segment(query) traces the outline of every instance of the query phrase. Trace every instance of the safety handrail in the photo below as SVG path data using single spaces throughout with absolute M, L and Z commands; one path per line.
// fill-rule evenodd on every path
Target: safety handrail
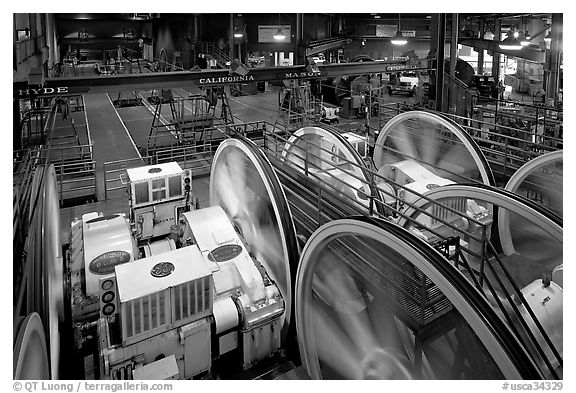
M 484 272 L 483 266 L 488 266 L 488 269 L 494 269 L 489 260 L 489 255 L 495 254 L 495 248 L 490 239 L 491 232 L 487 230 L 491 223 L 484 223 L 473 219 L 462 212 L 453 209 L 449 206 L 440 204 L 441 208 L 472 222 L 473 222 L 481 228 L 480 235 L 475 235 L 471 236 L 461 229 L 452 225 L 446 221 L 442 223 L 463 236 L 468 235 L 468 239 L 473 239 L 479 242 L 481 246 L 479 254 L 466 247 L 461 248 L 466 254 L 481 260 L 480 269 L 472 269 L 466 258 L 462 257 L 460 263 L 464 266 L 467 271 L 472 272 L 470 279 L 473 285 L 484 291 L 483 285 L 487 285 L 488 291 L 492 292 L 492 296 L 497 296 L 492 284 Z M 328 165 L 332 165 L 330 161 L 326 160 L 302 147 L 295 145 L 289 143 L 287 139 L 275 134 L 266 132 L 266 138 L 273 139 L 272 143 L 267 143 L 266 154 L 274 158 L 271 162 L 283 163 L 284 159 L 281 152 L 286 148 L 301 148 L 309 158 L 312 157 L 323 162 Z M 320 207 L 330 205 L 331 200 L 324 200 L 326 196 L 337 191 L 338 199 L 346 204 L 351 202 L 348 195 L 339 193 L 336 186 L 329 184 L 323 184 L 320 190 L 325 189 L 327 194 L 317 193 L 318 202 L 310 202 L 312 206 L 316 206 Z M 314 179 L 319 183 L 326 182 L 313 173 L 308 171 L 306 166 L 299 165 L 298 163 L 292 162 L 289 166 L 284 164 L 276 166 L 281 172 L 285 172 L 289 167 L 295 167 L 309 178 Z M 531 332 L 525 331 L 533 345 L 538 348 L 537 350 L 540 356 L 543 356 L 543 350 L 537 340 Z M 513 310 L 516 315 L 520 315 L 519 311 L 513 300 L 508 292 L 504 292 L 506 302 L 512 305 Z M 546 343 L 550 348 L 561 365 L 563 360 L 548 338 Z M 543 335 L 545 334 L 540 323 L 535 316 L 533 312 L 529 311 L 530 317 Z M 558 377 L 549 360 L 544 356 L 544 362 L 549 370 L 551 375 Z M 503 304 L 498 304 L 499 308 L 503 314 L 503 317 L 509 319 L 508 311 Z M 414 210 L 432 217 L 428 209 L 420 209 L 414 205 Z M 428 200 L 427 205 L 434 204 L 438 204 L 438 201 L 430 200 L 426 196 L 420 195 L 424 200 Z M 314 145 L 315 150 L 320 150 L 332 155 L 332 152 L 317 145 Z M 375 215 L 386 219 L 390 221 L 392 217 L 385 217 L 371 210 L 369 215 Z M 418 222 L 412 217 L 403 217 L 407 220 L 418 226 Z M 499 258 L 495 258 L 496 262 L 500 268 L 506 269 L 502 262 Z M 516 285 L 514 293 L 518 296 L 522 296 L 519 289 Z M 446 239 L 446 236 L 441 233 L 435 233 L 441 239 Z M 391 207 L 388 211 L 395 210 L 400 217 L 403 213 Z M 332 181 L 340 181 L 349 186 L 351 185 L 335 177 Z M 270 148 L 272 146 L 281 146 L 280 152 L 276 149 Z M 513 281 L 513 278 L 508 274 L 505 279 Z M 372 172 L 373 178 L 378 178 L 379 174 Z M 350 176 L 355 177 L 350 171 L 346 171 Z M 397 196 L 387 193 L 388 196 L 395 198 Z M 514 327 L 513 327 L 518 335 L 520 332 Z M 389 183 L 395 183 L 387 179 L 385 180 Z M 393 185 L 402 188 L 398 183 Z M 523 318 L 521 323 L 526 324 Z M 355 163 L 348 162 L 351 166 Z M 348 161 L 344 158 L 340 159 L 344 161 Z M 382 203 L 379 199 L 376 203 Z M 415 194 L 419 193 L 409 190 Z M 364 179 L 355 178 L 361 181 Z M 526 302 L 524 305 L 529 308 Z M 525 330 L 526 326 L 522 327 Z M 365 216 L 367 212 L 365 209 Z M 444 220 L 437 220 L 441 222 Z

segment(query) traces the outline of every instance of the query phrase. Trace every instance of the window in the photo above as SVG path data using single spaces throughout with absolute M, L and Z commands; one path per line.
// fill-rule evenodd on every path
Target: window
M 166 185 L 165 178 L 160 178 L 162 179 L 156 179 L 152 180 L 152 197 L 153 201 L 157 201 L 166 198 L 166 191 L 165 189 Z
M 182 176 L 178 175 L 177 176 L 173 176 L 169 178 L 169 196 L 172 197 L 181 196 L 182 194 L 181 177 Z
M 152 180 L 152 189 L 154 190 L 165 187 L 165 179 L 163 178 L 159 179 Z
M 139 204 L 149 202 L 148 184 L 149 183 L 146 182 L 142 183 L 136 183 L 134 184 L 135 204 Z
M 158 201 L 166 198 L 166 190 L 164 189 L 160 190 L 157 190 L 152 192 L 152 197 L 153 201 Z

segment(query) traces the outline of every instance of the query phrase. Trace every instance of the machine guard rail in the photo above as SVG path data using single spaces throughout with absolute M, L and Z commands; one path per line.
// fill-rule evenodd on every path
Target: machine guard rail
M 412 106 L 405 104 L 395 103 L 381 106 L 381 113 L 390 118 L 396 115 L 411 110 L 425 110 L 448 118 L 454 121 L 472 137 L 488 160 L 493 167 L 493 171 L 502 174 L 506 180 L 513 172 L 532 159 L 550 151 L 562 149 L 563 140 L 552 136 L 501 125 L 452 114 L 442 113 L 424 108 Z
M 435 219 L 450 228 L 464 238 L 476 240 L 480 245 L 478 252 L 462 246 L 460 257 L 456 262 L 457 267 L 460 263 L 471 275 L 470 282 L 484 293 L 490 293 L 496 300 L 497 306 L 513 332 L 521 339 L 525 334 L 536 349 L 551 375 L 558 377 L 538 340 L 528 326 L 517 305 L 506 288 L 505 282 L 512 286 L 514 294 L 526 308 L 532 321 L 545 339 L 546 343 L 559 363 L 562 364 L 562 358 L 546 334 L 540 322 L 534 314 L 514 280 L 503 263 L 490 239 L 491 234 L 487 227 L 493 223 L 484 223 L 473 219 L 464 213 L 424 196 L 382 177 L 372 170 L 368 169 L 371 174 L 370 182 L 374 187 L 376 179 L 381 178 L 394 186 L 414 194 L 428 202 L 424 206 L 437 206 L 474 223 L 480 229 L 480 236 L 474 236 L 451 224 L 441 219 Z M 303 167 L 293 162 L 289 165 L 285 164 L 282 152 L 289 144 L 288 140 L 278 135 L 266 132 L 264 137 L 269 140 L 264 144 L 266 153 L 273 162 L 281 163 L 285 165 L 276 165 L 276 169 L 283 174 L 290 166 L 299 168 L 303 177 L 312 179 L 320 185 L 318 193 L 314 196 L 317 200 L 308 202 L 319 209 L 318 220 L 313 230 L 317 229 L 322 223 L 320 218 L 327 216 L 321 214 L 323 206 L 329 206 L 335 203 L 346 204 L 355 210 L 359 208 L 357 201 L 353 201 L 332 184 L 328 184 L 313 173 L 309 172 L 307 166 Z M 371 201 L 369 209 L 364 208 L 364 215 L 376 216 L 395 222 L 403 220 L 416 224 L 415 219 L 388 205 L 381 211 L 387 211 L 388 215 L 379 213 L 374 204 L 385 205 L 373 195 L 366 195 Z M 480 269 L 473 269 L 464 254 L 480 260 Z M 315 158 L 330 166 L 331 162 L 313 154 L 306 148 L 304 154 Z M 424 210 L 417 206 L 410 206 L 417 212 L 432 217 L 428 207 Z M 446 236 L 428 228 L 426 229 L 442 240 L 447 240 Z M 492 262 L 505 273 L 504 277 L 500 277 L 496 274 Z M 397 200 L 397 196 L 377 187 L 379 192 Z M 485 272 L 485 267 L 490 270 L 495 278 L 495 283 Z M 329 154 L 333 153 L 315 144 L 314 148 Z M 500 289 L 504 296 L 505 304 L 501 301 L 496 289 Z M 513 320 L 520 320 L 520 328 L 512 323 Z M 353 166 L 357 165 L 341 157 L 340 159 Z M 355 178 L 365 184 L 366 179 Z M 335 181 L 343 182 L 340 178 L 334 177 Z M 346 171 L 350 176 L 355 177 L 351 171 Z M 495 258 L 491 261 L 490 256 L 494 254 Z M 299 194 L 292 193 L 287 189 L 287 194 Z M 312 192 L 313 187 L 306 187 Z M 300 148 L 291 144 L 292 148 Z M 300 198 L 301 202 L 306 198 Z M 310 226 L 310 222 L 305 224 Z
M 96 164 L 93 158 L 92 151 L 92 144 L 84 145 L 62 146 L 50 146 L 40 151 L 39 162 L 42 163 L 53 164 L 57 173 L 59 195 L 61 204 L 68 199 L 80 197 L 90 198 L 95 196 L 96 192 L 96 176 L 95 172 Z

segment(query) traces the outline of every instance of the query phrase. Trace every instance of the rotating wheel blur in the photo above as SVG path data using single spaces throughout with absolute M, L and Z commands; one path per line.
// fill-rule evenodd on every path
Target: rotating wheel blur
M 500 243 L 502 253 L 506 256 L 521 254 L 529 260 L 535 261 L 542 267 L 528 278 L 519 279 L 528 273 L 525 266 L 518 269 L 518 279 L 521 284 L 540 277 L 543 272 L 562 262 L 563 252 L 562 248 L 563 240 L 562 219 L 538 205 L 526 199 L 512 193 L 483 185 L 450 185 L 429 191 L 426 196 L 435 202 L 450 206 L 458 205 L 451 201 L 462 200 L 473 201 L 487 210 L 487 221 L 497 215 L 497 231 L 492 231 L 494 234 L 492 240 L 496 244 Z M 399 220 L 399 225 L 409 229 L 417 220 L 422 225 L 418 218 L 432 204 L 422 198 L 405 212 L 406 218 Z M 510 217 L 514 218 L 515 225 L 511 225 Z M 461 212 L 467 216 L 473 212 Z
M 45 306 L 45 312 L 47 316 L 44 320 L 49 332 L 49 344 L 52 376 L 53 380 L 58 378 L 58 366 L 60 359 L 60 341 L 59 322 L 64 320 L 64 280 L 63 261 L 60 236 L 60 216 L 56 174 L 54 166 L 50 165 L 45 173 L 43 185 L 42 224 L 42 240 L 44 288 L 43 290 Z
M 550 211 L 527 199 L 510 192 L 479 184 L 471 185 L 450 185 L 432 190 L 426 195 L 432 202 L 421 200 L 405 211 L 406 216 L 398 223 L 411 231 L 416 231 L 437 241 L 439 237 L 457 239 L 462 255 L 458 256 L 470 280 L 480 285 L 492 304 L 509 317 L 509 322 L 515 326 L 524 326 L 517 331 L 522 336 L 528 350 L 545 377 L 557 377 L 562 375 L 563 341 L 562 321 L 563 317 L 562 294 L 563 238 L 562 220 Z M 442 206 L 463 206 L 466 210 L 460 215 L 449 214 Z M 423 218 L 428 214 L 423 212 L 442 212 L 443 223 Z M 547 291 L 540 303 L 533 303 L 535 289 Z M 516 298 L 519 304 L 502 303 L 502 299 L 509 299 Z M 529 335 L 524 328 L 529 325 L 534 338 L 526 339 Z M 550 312 L 550 305 L 547 301 L 554 299 L 554 313 Z M 540 312 L 538 307 L 546 307 L 546 312 Z M 543 326 L 536 329 L 536 321 Z M 520 302 L 520 291 L 525 300 Z M 524 315 L 520 320 L 516 315 Z
M 45 331 L 45 338 L 48 342 L 49 356 L 51 367 L 52 378 L 58 378 L 58 374 L 60 355 L 60 322 L 64 321 L 64 287 L 63 264 L 61 249 L 59 204 L 56 175 L 54 165 L 45 168 L 41 167 L 36 168 L 31 188 L 30 209 L 29 213 L 30 225 L 27 242 L 28 255 L 26 264 L 30 264 L 28 272 L 26 291 L 26 310 L 37 312 L 42 321 Z
M 505 186 L 505 190 L 516 193 L 542 205 L 562 217 L 563 215 L 563 151 L 561 150 L 544 154 L 526 163 L 514 173 Z
M 372 184 L 371 180 L 372 176 L 361 156 L 347 140 L 338 133 L 324 128 L 310 126 L 298 129 L 290 137 L 283 148 L 282 155 L 283 160 L 302 173 L 306 172 L 311 177 L 326 184 L 328 191 L 342 194 L 345 201 L 354 205 L 360 205 L 362 210 L 369 208 L 370 203 L 367 194 L 379 198 L 380 194 Z M 373 204 L 377 209 L 381 208 L 381 203 Z
M 380 168 L 387 164 L 391 164 L 406 160 L 413 160 L 437 173 L 437 175 L 457 183 L 474 181 L 490 185 L 495 185 L 494 177 L 485 157 L 471 137 L 460 127 L 452 121 L 440 115 L 428 112 L 418 111 L 411 111 L 397 115 L 383 127 L 377 139 L 374 154 L 374 161 L 376 168 Z
M 286 304 L 286 309 L 283 318 L 283 339 L 285 339 L 293 313 L 293 283 L 299 256 L 299 249 L 291 213 L 282 187 L 269 161 L 259 148 L 251 141 L 241 138 L 231 138 L 223 141 L 216 152 L 212 164 L 210 182 L 210 205 L 220 205 L 228 216 L 234 227 L 245 242 L 250 254 L 262 263 L 268 273 L 278 286 Z
M 296 323 L 303 365 L 313 379 L 496 379 L 534 376 L 539 374 L 521 349 L 519 344 L 480 293 L 433 248 L 396 225 L 386 221 L 368 218 L 352 218 L 333 221 L 324 225 L 311 236 L 302 252 L 296 283 Z
M 16 380 L 45 380 L 50 379 L 50 368 L 43 325 L 38 314 L 34 312 L 26 317 L 15 320 L 14 333 L 13 362 L 13 378 Z

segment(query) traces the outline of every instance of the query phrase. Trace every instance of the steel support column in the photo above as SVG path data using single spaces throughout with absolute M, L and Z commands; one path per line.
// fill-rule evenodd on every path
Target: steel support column
M 479 75 L 483 75 L 484 71 L 484 53 L 485 53 L 484 49 L 481 49 L 477 48 L 478 53 L 477 74 Z M 480 37 L 477 38 L 483 39 L 484 37 L 484 20 L 482 17 L 479 22 L 479 27 Z
M 231 13 L 229 19 L 229 35 L 228 33 L 229 51 L 230 49 L 229 57 L 231 61 L 235 58 L 234 53 L 234 31 L 235 27 L 234 22 L 234 15 L 235 14 Z
M 444 56 L 445 38 L 446 16 L 445 14 L 432 14 L 432 27 L 435 31 L 436 41 L 435 39 L 436 59 L 435 88 L 435 110 L 442 111 L 444 98 Z
M 296 40 L 295 45 L 295 65 L 305 64 L 304 59 L 304 49 L 302 44 L 302 40 L 303 34 L 302 35 L 303 23 L 303 13 L 296 13 L 296 32 L 295 36 Z
M 492 63 L 492 75 L 497 84 L 498 83 L 499 77 L 500 61 L 501 53 L 492 51 L 493 58 Z M 493 41 L 500 41 L 501 31 L 501 22 L 498 18 L 494 22 L 494 36 Z
M 548 103 L 552 98 L 554 101 L 554 106 L 558 107 L 558 96 L 560 69 L 560 58 L 562 53 L 563 41 L 563 14 L 554 13 L 552 16 L 550 51 L 550 62 L 548 75 L 548 79 L 546 87 L 546 102 Z
M 454 12 L 451 16 L 451 32 L 450 55 L 450 68 L 449 72 L 451 77 L 455 77 L 456 62 L 457 58 L 458 42 L 458 30 L 459 32 L 458 14 Z
M 458 46 L 458 33 L 459 29 L 458 18 L 458 14 L 454 12 L 451 16 L 451 35 L 450 48 L 449 69 L 449 73 L 451 77 L 455 79 L 456 77 L 455 73 L 456 69 L 457 54 Z M 454 111 L 455 114 L 456 99 L 455 90 L 456 86 L 452 86 L 451 82 L 447 87 L 447 97 L 444 97 L 444 102 L 442 107 L 444 112 L 449 113 L 447 112 Z

